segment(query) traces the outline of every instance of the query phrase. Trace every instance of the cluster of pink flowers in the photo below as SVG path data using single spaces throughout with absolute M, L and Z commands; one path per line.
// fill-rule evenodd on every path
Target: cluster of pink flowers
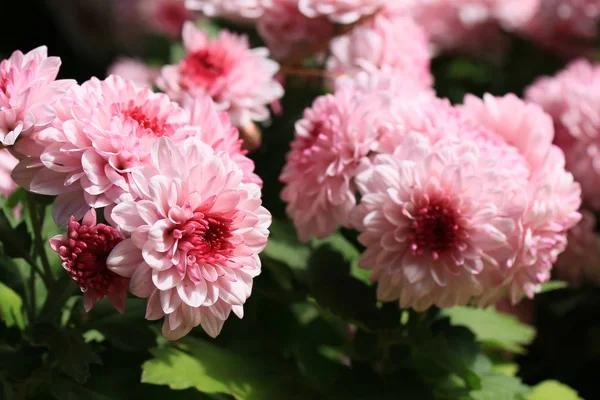
M 177 94 L 178 104 L 165 93 L 154 93 L 145 85 L 113 75 L 104 80 L 93 78 L 80 85 L 70 81 L 54 81 L 60 60 L 46 57 L 44 48 L 25 55 L 18 52 L 1 64 L 0 84 L 7 107 L 2 107 L 6 133 L 2 144 L 11 146 L 0 154 L 0 182 L 3 196 L 15 188 L 7 173 L 12 169 L 12 179 L 31 192 L 55 196 L 52 214 L 59 225 L 67 225 L 67 232 L 50 239 L 51 248 L 59 254 L 63 266 L 84 292 L 84 306 L 88 312 L 97 301 L 107 296 L 118 310 L 123 311 L 128 290 L 139 297 L 148 298 L 147 319 L 164 318 L 164 335 L 170 339 L 180 338 L 200 324 L 210 336 L 217 336 L 231 311 L 242 318 L 244 301 L 251 295 L 252 280 L 262 269 L 258 255 L 266 245 L 271 216 L 261 204 L 261 179 L 253 173 L 254 163 L 245 156 L 239 134 L 226 113 L 203 92 Z M 96 211 L 104 208 L 104 216 L 110 225 L 97 222 Z M 253 109 L 247 98 L 246 105 Z
M 281 178 L 286 185 L 282 194 L 302 240 L 328 236 L 340 225 L 356 228 L 360 233 L 359 240 L 366 248 L 360 259 L 361 266 L 373 270 L 372 278 L 378 282 L 378 298 L 383 301 L 397 300 L 401 306 L 423 310 L 433 305 L 444 307 L 469 303 L 474 298 L 482 304 L 492 304 L 508 293 L 514 303 L 524 295 L 531 297 L 550 276 L 551 267 L 566 245 L 567 231 L 579 221 L 580 188 L 565 169 L 561 151 L 551 143 L 554 135 L 551 119 L 540 107 L 526 103 L 511 94 L 500 98 L 486 95 L 483 100 L 469 96 L 461 107 L 454 107 L 428 90 L 376 76 L 370 79 L 362 74 L 356 81 L 343 84 L 333 94 L 317 98 L 296 126 L 296 136 Z

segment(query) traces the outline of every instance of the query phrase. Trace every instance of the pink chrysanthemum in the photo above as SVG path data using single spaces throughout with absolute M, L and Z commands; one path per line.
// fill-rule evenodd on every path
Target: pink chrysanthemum
M 372 278 L 378 281 L 377 295 L 380 301 L 399 301 L 400 306 L 423 310 L 433 305 L 444 307 L 467 304 L 470 300 L 481 296 L 492 287 L 502 282 L 502 272 L 515 260 L 519 236 L 519 219 L 523 211 L 522 196 L 523 178 L 514 175 L 512 167 L 493 157 L 491 150 L 482 151 L 476 141 L 454 137 L 432 144 L 429 138 L 417 133 L 410 133 L 392 155 L 378 155 L 370 162 L 365 162 L 355 180 L 361 195 L 361 204 L 353 211 L 352 219 L 360 233 L 359 240 L 366 248 L 360 259 L 360 265 L 373 270 Z M 477 134 L 464 133 L 464 137 L 477 137 Z M 472 129 L 467 123 L 460 128 L 466 130 Z
M 566 281 L 573 286 L 578 287 L 585 283 L 600 284 L 600 238 L 595 234 L 596 223 L 596 219 L 594 215 L 587 211 L 581 211 L 582 215 L 582 220 L 567 233 L 568 244 L 566 249 L 558 258 L 554 266 L 553 275 L 557 278 Z
M 522 226 L 525 232 L 521 253 L 511 268 L 508 289 L 513 302 L 518 302 L 524 293 L 530 298 L 539 290 L 540 284 L 550 279 L 550 271 L 559 254 L 566 248 L 566 232 L 579 221 L 580 215 L 577 211 L 580 205 L 580 188 L 571 175 L 564 169 L 564 157 L 562 151 L 552 144 L 554 132 L 550 117 L 537 105 L 527 103 L 510 94 L 503 97 L 484 96 L 483 100 L 468 95 L 461 110 L 468 118 L 481 124 L 496 136 L 515 148 L 526 159 L 530 173 L 528 177 L 528 207 L 523 215 Z
M 287 212 L 294 221 L 301 240 L 305 241 L 314 236 L 322 238 L 334 232 L 338 225 L 348 225 L 348 213 L 355 205 L 355 193 L 353 178 L 360 161 L 377 148 L 377 140 L 382 131 L 386 112 L 390 110 L 386 102 L 388 98 L 375 90 L 371 94 L 367 90 L 349 85 L 339 88 L 335 93 L 319 97 L 313 103 L 312 107 L 305 110 L 303 118 L 295 126 L 296 134 L 287 157 L 287 162 L 279 179 L 286 184 L 280 196 L 287 204 Z
M 265 8 L 264 13 L 257 19 L 257 28 L 259 33 L 276 59 L 280 60 L 289 57 L 300 48 L 303 49 L 309 48 L 334 36 L 334 25 L 325 17 L 310 18 L 302 14 L 298 8 L 298 0 L 274 0 L 270 6 Z
M 344 24 L 349 24 L 357 21 L 363 16 L 374 13 L 380 9 L 386 2 L 386 0 L 299 0 L 299 8 L 302 13 L 311 18 L 323 15 L 327 16 L 333 21 Z
M 113 75 L 117 75 L 125 79 L 133 82 L 140 87 L 146 87 L 151 88 L 159 74 L 159 70 L 148 65 L 142 61 L 136 59 L 126 58 L 119 58 L 110 66 L 107 72 L 108 76 Z
M 217 336 L 231 311 L 242 317 L 244 303 L 251 293 L 253 278 L 260 273 L 261 265 L 258 255 L 266 246 L 271 216 L 261 205 L 261 193 L 258 185 L 242 183 L 243 171 L 225 152 L 215 153 L 213 149 L 196 139 L 190 139 L 178 147 L 169 138 L 163 137 L 156 142 L 152 152 L 154 167 L 146 167 L 139 179 L 141 198 L 136 201 L 127 201 L 116 206 L 111 215 L 112 219 L 121 230 L 131 236 L 116 247 L 108 258 L 109 268 L 120 275 L 131 278 L 131 290 L 133 294 L 148 299 L 147 318 L 152 320 L 164 317 L 163 334 L 169 339 L 179 339 L 199 324 L 210 336 Z
M 69 80 L 56 80 L 61 61 L 58 57 L 47 57 L 47 48 L 43 46 L 33 50 L 26 54 L 16 50 L 9 59 L 3 60 L 0 64 L 0 144 L 7 146 L 13 145 L 19 136 L 30 134 L 47 126 L 54 120 L 56 114 L 53 105 L 75 81 Z
M 185 21 L 194 19 L 194 13 L 186 8 L 185 4 L 185 0 L 143 0 L 137 2 L 137 6 L 142 18 L 145 20 L 148 25 L 158 32 L 162 33 L 173 38 L 177 38 L 181 33 L 182 28 Z
M 216 39 L 210 39 L 206 32 L 197 29 L 192 22 L 184 24 L 183 37 L 186 55 L 178 64 L 163 67 L 157 85 L 173 99 L 179 102 L 186 93 L 193 96 L 208 95 L 213 99 L 220 110 L 228 112 L 235 126 L 244 126 L 253 120 L 263 121 L 269 118 L 268 104 L 282 97 L 284 88 L 273 78 L 280 66 L 268 57 L 268 50 L 261 48 L 250 49 L 247 38 L 222 30 Z
M 129 280 L 109 270 L 106 263 L 110 253 L 124 238 L 123 234 L 113 227 L 96 223 L 96 211 L 92 208 L 86 214 L 81 223 L 71 216 L 67 233 L 50 238 L 50 246 L 59 256 L 62 261 L 62 266 L 79 286 L 83 294 L 83 306 L 88 313 L 98 301 L 107 296 L 115 308 L 122 313 L 124 312 L 125 302 Z
M 112 75 L 104 81 L 93 79 L 72 90 L 60 103 L 58 116 L 53 125 L 38 135 L 36 146 L 42 145 L 39 157 L 24 158 L 12 174 L 15 181 L 32 192 L 58 196 L 54 203 L 53 214 L 57 223 L 64 224 L 72 214 L 79 219 L 89 207 L 104 207 L 135 197 L 131 190 L 131 172 L 145 164 L 150 158 L 150 151 L 157 138 L 167 136 L 179 141 L 197 134 L 197 129 L 187 126 L 190 119 L 189 113 L 170 100 L 167 95 L 154 93 L 146 88 L 138 88 L 133 83 Z
M 17 165 L 18 161 L 15 157 L 13 157 L 7 149 L 0 149 L 0 196 L 9 197 L 18 187 L 11 177 L 11 173 L 14 167 Z
M 552 116 L 556 130 L 556 137 L 555 142 L 565 153 L 567 167 L 581 185 L 585 202 L 596 211 L 600 208 L 600 67 L 585 60 L 579 60 L 574 62 L 554 77 L 544 77 L 539 79 L 525 91 L 527 99 L 540 105 L 546 112 Z
M 432 77 L 430 71 L 430 51 L 425 31 L 410 18 L 401 16 L 388 18 L 382 15 L 378 15 L 371 20 L 355 28 L 348 34 L 335 38 L 331 44 L 331 56 L 327 63 L 327 70 L 336 75 L 353 75 L 362 70 L 369 72 L 378 71 L 385 68 L 394 73 L 406 74 L 426 86 L 432 85 Z
M 270 4 L 272 0 L 185 0 L 185 4 L 188 9 L 201 11 L 201 12 L 210 17 L 218 16 L 237 21 L 252 20 L 262 15 L 264 8 Z

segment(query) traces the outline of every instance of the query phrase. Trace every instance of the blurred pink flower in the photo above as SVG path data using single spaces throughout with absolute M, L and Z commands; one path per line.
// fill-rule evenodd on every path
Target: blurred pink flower
M 78 285 L 83 293 L 83 303 L 86 313 L 90 311 L 97 301 L 107 296 L 113 305 L 119 312 L 123 313 L 129 280 L 118 275 L 107 268 L 107 258 L 109 254 L 124 238 L 123 234 L 113 227 L 97 223 L 95 210 L 91 209 L 86 214 L 81 223 L 71 216 L 67 232 L 61 235 L 57 235 L 50 239 L 50 247 L 59 255 L 63 267 Z
M 116 206 L 111 215 L 112 219 L 121 230 L 131 237 L 120 243 L 109 256 L 108 265 L 111 270 L 131 280 L 131 293 L 148 300 L 146 317 L 151 320 L 164 317 L 163 334 L 170 340 L 179 339 L 199 324 L 212 338 L 217 336 L 232 310 L 240 319 L 243 314 L 243 305 L 251 293 L 253 278 L 260 273 L 261 265 L 258 255 L 266 246 L 271 216 L 261 205 L 261 191 L 257 185 L 242 183 L 243 171 L 225 152 L 215 153 L 213 149 L 196 139 L 190 139 L 178 146 L 166 136 L 156 142 L 152 152 L 153 165 L 138 173 L 141 197 L 136 201 L 127 201 Z
M 273 0 L 272 5 L 265 8 L 264 13 L 257 19 L 257 28 L 260 35 L 262 37 L 275 58 L 280 60 L 285 59 L 293 55 L 293 53 L 327 41 L 334 36 L 334 26 L 326 17 L 320 17 L 310 18 L 302 14 L 298 8 L 298 0 Z
M 15 157 L 13 157 L 7 149 L 0 149 L 0 196 L 8 197 L 18 188 L 17 184 L 12 180 L 11 175 L 13 168 L 17 165 L 18 161 Z
M 544 77 L 540 78 L 526 90 L 526 98 L 540 105 L 553 118 L 556 131 L 556 137 L 555 142 L 565 153 L 567 167 L 573 174 L 576 180 L 580 183 L 586 204 L 595 210 L 600 210 L 600 66 L 581 59 L 572 63 L 554 77 Z
M 261 48 L 250 49 L 247 38 L 222 30 L 217 38 L 211 40 L 205 32 L 197 29 L 191 22 L 184 24 L 183 37 L 186 55 L 178 64 L 163 67 L 156 84 L 174 100 L 181 101 L 185 93 L 193 96 L 207 95 L 213 98 L 219 110 L 228 112 L 234 125 L 243 126 L 252 120 L 263 121 L 269 118 L 268 104 L 283 96 L 283 87 L 273 78 L 280 66 L 268 57 L 268 50 Z
M 568 232 L 568 243 L 566 249 L 558 258 L 555 264 L 553 272 L 556 278 L 566 281 L 573 286 L 578 287 L 585 283 L 600 284 L 600 239 L 595 232 L 596 224 L 596 217 L 590 212 L 582 210 L 582 220 Z
M 10 58 L 3 60 L 0 64 L 0 144 L 7 146 L 14 144 L 20 135 L 28 135 L 49 125 L 54 119 L 56 114 L 53 105 L 65 92 L 69 86 L 76 83 L 72 80 L 56 80 L 61 61 L 58 57 L 47 57 L 47 48 L 43 46 L 24 54 L 20 51 L 15 51 Z
M 424 86 L 432 86 L 432 77 L 430 71 L 430 50 L 426 35 L 422 28 L 409 17 L 397 16 L 389 18 L 382 15 L 379 15 L 353 29 L 349 34 L 337 37 L 331 42 L 331 56 L 327 63 L 327 70 L 336 75 L 353 75 L 360 71 L 374 72 L 386 68 L 388 72 L 403 74 L 418 81 Z
M 305 15 L 311 18 L 324 15 L 328 16 L 334 22 L 345 24 L 349 24 L 357 21 L 363 16 L 375 13 L 379 9 L 386 3 L 386 0 L 299 0 L 299 9 Z
M 117 75 L 123 78 L 131 81 L 140 87 L 146 87 L 151 88 L 159 74 L 159 69 L 150 66 L 140 60 L 129 58 L 118 58 L 109 68 L 107 72 L 108 76 L 113 75 Z
M 372 278 L 378 282 L 377 296 L 380 301 L 398 301 L 402 308 L 411 307 L 421 312 L 431 306 L 448 307 L 466 304 L 502 282 L 502 273 L 516 257 L 520 235 L 519 220 L 523 211 L 523 205 L 515 200 L 524 189 L 522 177 L 515 175 L 511 165 L 494 155 L 490 148 L 482 152 L 476 141 L 455 136 L 432 143 L 431 139 L 418 133 L 410 133 L 392 155 L 388 154 L 378 155 L 370 162 L 365 162 L 355 180 L 361 196 L 361 203 L 352 211 L 352 220 L 360 233 L 359 240 L 366 248 L 359 261 L 361 266 L 373 270 Z M 462 124 L 461 130 L 475 129 L 466 124 Z M 477 137 L 477 134 L 464 133 L 463 137 Z
M 180 36 L 183 25 L 186 21 L 195 19 L 193 11 L 187 9 L 185 5 L 185 0 L 141 0 L 137 2 L 137 6 L 142 18 L 146 21 L 147 25 L 151 27 L 158 32 L 162 33 L 172 38 L 176 38 Z
M 264 8 L 270 4 L 272 0 L 185 0 L 185 4 L 188 9 L 200 11 L 209 17 L 213 17 L 217 16 L 239 22 L 252 20 L 262 15 Z

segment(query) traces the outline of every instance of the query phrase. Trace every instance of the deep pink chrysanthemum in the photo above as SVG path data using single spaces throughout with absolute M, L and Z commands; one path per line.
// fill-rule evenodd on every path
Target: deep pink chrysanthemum
M 88 313 L 98 301 L 107 296 L 115 308 L 122 313 L 124 312 L 125 302 L 129 280 L 109 270 L 106 263 L 110 253 L 124 238 L 123 234 L 113 227 L 96 223 L 96 211 L 92 209 L 86 213 L 81 223 L 71 216 L 67 233 L 50 238 L 50 246 L 59 256 L 62 261 L 62 266 L 79 286 L 83 294 L 83 304 L 85 309 Z
M 167 136 L 179 141 L 197 134 L 197 130 L 188 126 L 191 115 L 163 94 L 157 94 L 146 88 L 139 88 L 131 82 L 113 75 L 103 81 L 94 78 L 81 86 L 72 89 L 59 105 L 59 114 L 52 127 L 47 128 L 37 139 L 43 147 L 39 158 L 33 157 L 21 161 L 13 173 L 13 178 L 22 186 L 35 193 L 58 196 L 54 203 L 53 214 L 57 223 L 64 224 L 71 214 L 78 218 L 90 207 L 99 208 L 133 198 L 131 173 L 149 160 L 152 146 L 158 137 Z
M 13 145 L 19 136 L 33 133 L 49 125 L 55 117 L 55 112 L 53 105 L 75 81 L 69 80 L 56 80 L 61 61 L 58 57 L 47 57 L 47 48 L 43 46 L 33 50 L 26 54 L 16 50 L 10 57 L 0 63 L 0 144 L 7 146 Z
M 185 0 L 185 4 L 188 9 L 200 11 L 209 17 L 213 17 L 217 16 L 236 21 L 252 20 L 262 15 L 264 8 L 270 4 L 271 0 Z
M 11 173 L 14 167 L 17 165 L 18 161 L 15 157 L 13 157 L 7 149 L 0 149 L 0 196 L 10 196 L 14 190 L 18 187 L 11 177 Z
M 185 4 L 185 0 L 143 0 L 137 2 L 137 6 L 142 18 L 146 21 L 148 25 L 157 31 L 171 37 L 176 38 L 180 36 L 183 25 L 186 21 L 194 19 L 194 13 L 186 8 Z
M 265 8 L 264 12 L 257 20 L 257 29 L 259 33 L 276 59 L 284 59 L 291 56 L 300 49 L 306 49 L 323 42 L 334 36 L 335 33 L 334 26 L 326 17 L 320 17 L 310 18 L 301 13 L 298 8 L 298 0 L 273 0 L 272 4 Z
M 556 130 L 556 137 L 555 142 L 565 153 L 567 167 L 581 185 L 585 202 L 592 208 L 596 210 L 600 209 L 600 85 L 600 66 L 592 64 L 585 60 L 579 60 L 574 62 L 554 77 L 544 77 L 539 79 L 525 91 L 527 99 L 541 105 L 544 110 L 552 116 Z
M 299 8 L 302 13 L 309 17 L 313 18 L 322 15 L 328 16 L 333 21 L 345 24 L 349 24 L 359 20 L 361 16 L 369 15 L 379 10 L 386 2 L 386 0 L 299 0 Z
M 596 219 L 594 215 L 588 211 L 582 210 L 582 220 L 574 227 L 569 231 L 567 236 L 568 244 L 566 250 L 558 257 L 552 274 L 557 278 L 566 281 L 573 286 L 578 287 L 585 283 L 600 284 L 600 238 L 595 234 L 596 223 Z
M 260 273 L 261 265 L 258 255 L 266 245 L 271 216 L 261 205 L 261 193 L 258 185 L 242 183 L 243 171 L 225 152 L 215 153 L 213 149 L 196 139 L 190 139 L 178 147 L 166 136 L 157 141 L 152 152 L 154 167 L 145 167 L 138 180 L 141 197 L 136 201 L 127 201 L 116 206 L 111 215 L 112 219 L 121 230 L 131 236 L 116 247 L 108 258 L 109 268 L 120 275 L 131 278 L 131 291 L 137 296 L 148 299 L 147 318 L 152 320 L 164 317 L 163 334 L 169 339 L 179 339 L 199 324 L 210 336 L 217 336 L 231 311 L 242 317 L 244 301 L 250 296 L 253 278 Z
M 377 294 L 380 301 L 398 300 L 401 307 L 412 307 L 419 311 L 434 305 L 445 307 L 467 304 L 472 298 L 482 296 L 486 291 L 502 282 L 503 271 L 511 265 L 517 254 L 520 233 L 519 219 L 523 211 L 523 178 L 514 174 L 510 164 L 503 163 L 488 149 L 481 150 L 477 141 L 457 137 L 441 140 L 433 145 L 427 136 L 411 132 L 392 155 L 378 155 L 370 162 L 365 162 L 355 180 L 361 195 L 361 202 L 353 211 L 352 219 L 360 233 L 359 240 L 366 248 L 360 259 L 360 265 L 373 270 L 372 278 L 378 281 Z M 475 133 L 464 132 L 463 137 L 478 137 Z M 459 128 L 464 131 L 472 129 L 467 123 Z
M 126 58 L 119 58 L 110 66 L 107 72 L 107 76 L 116 75 L 133 82 L 140 87 L 146 87 L 151 88 L 159 74 L 158 68 L 151 67 L 142 61 L 136 59 Z
M 379 71 L 386 68 L 393 73 L 405 74 L 426 86 L 431 86 L 432 78 L 430 71 L 430 51 L 425 31 L 410 18 L 401 16 L 388 17 L 379 15 L 355 28 L 348 34 L 335 38 L 331 44 L 331 56 L 327 63 L 327 70 L 336 75 L 354 75 L 360 70 L 370 72 Z
M 263 121 L 269 118 L 268 104 L 282 97 L 284 88 L 273 78 L 280 66 L 268 57 L 268 51 L 263 48 L 250 49 L 247 38 L 222 30 L 217 38 L 211 40 L 206 32 L 197 29 L 192 22 L 184 24 L 183 37 L 186 55 L 178 64 L 163 67 L 157 85 L 173 99 L 180 101 L 186 93 L 193 96 L 208 95 L 215 101 L 219 110 L 228 112 L 235 126 L 244 126 L 253 120 Z

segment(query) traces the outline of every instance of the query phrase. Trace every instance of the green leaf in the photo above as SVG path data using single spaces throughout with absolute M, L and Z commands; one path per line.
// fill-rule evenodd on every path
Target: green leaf
M 171 389 L 178 390 L 193 388 L 208 394 L 228 394 L 239 400 L 270 400 L 311 398 L 304 393 L 302 384 L 291 374 L 282 368 L 268 369 L 264 360 L 256 360 L 244 357 L 203 340 L 187 338 L 177 344 L 151 350 L 154 358 L 143 364 L 142 382 L 159 385 L 168 385 Z
M 90 375 L 90 364 L 101 364 L 101 360 L 97 353 L 93 351 L 91 345 L 85 342 L 80 332 L 73 330 L 59 330 L 48 324 L 43 324 L 36 326 L 35 335 L 38 339 L 47 345 L 60 370 L 79 383 L 85 383 Z
M 358 262 L 360 255 L 360 251 L 338 231 L 325 239 L 313 239 L 311 244 L 314 249 L 326 244 L 330 246 L 342 255 L 346 261 L 350 263 L 350 274 L 351 276 L 369 286 L 374 285 L 373 281 L 369 279 L 371 271 L 359 267 Z
M 78 400 L 82 399 L 91 400 L 111 400 L 113 399 L 95 391 L 74 383 L 65 379 L 57 378 L 53 378 L 51 384 L 48 385 L 48 390 L 55 399 L 60 400 Z
M 0 242 L 3 244 L 4 252 L 9 257 L 17 258 L 28 257 L 31 247 L 31 236 L 27 229 L 26 221 L 21 222 L 16 228 L 12 228 L 9 220 L 4 211 L 0 209 Z
M 552 281 L 546 282 L 541 285 L 541 289 L 540 293 L 548 292 L 552 291 L 566 288 L 569 286 L 567 282 L 563 281 L 554 280 Z
M 185 49 L 182 44 L 177 43 L 172 45 L 171 44 L 169 58 L 170 64 L 176 64 L 185 57 L 185 53 L 186 53 Z
M 473 400 L 525 400 L 525 396 L 529 393 L 530 389 L 526 386 L 518 378 L 497 374 L 483 376 L 481 380 L 481 389 L 471 392 L 470 395 Z
M 496 311 L 493 307 L 485 309 L 481 309 L 466 307 L 453 307 L 442 311 L 441 315 L 449 317 L 453 325 L 459 325 L 468 327 L 475 335 L 478 341 L 487 345 L 504 350 L 516 353 L 521 353 L 524 351 L 523 347 L 531 343 L 535 337 L 535 329 L 528 325 L 522 323 L 514 316 Z
M 218 36 L 220 29 L 219 25 L 217 25 L 214 21 L 214 20 L 207 19 L 201 18 L 203 19 L 198 19 L 195 23 L 196 27 L 201 30 L 205 31 L 210 38 L 214 38 Z
M 568 386 L 554 380 L 547 380 L 533 387 L 533 391 L 527 398 L 527 400 L 584 400 L 578 396 L 577 392 Z
M 39 322 L 51 322 L 60 318 L 61 316 L 61 312 L 68 301 L 75 293 L 75 285 L 72 279 L 68 274 L 64 273 L 59 280 L 55 282 L 46 299 L 38 318 Z
M 9 287 L 0 282 L 0 317 L 5 323 L 9 327 L 17 326 L 19 329 L 23 330 L 25 326 L 25 322 L 22 310 L 23 303 L 21 297 Z
M 298 240 L 295 229 L 290 222 L 274 219 L 270 227 L 270 237 L 267 245 L 262 255 L 283 263 L 293 269 L 300 270 L 306 269 L 311 251 L 309 247 Z

